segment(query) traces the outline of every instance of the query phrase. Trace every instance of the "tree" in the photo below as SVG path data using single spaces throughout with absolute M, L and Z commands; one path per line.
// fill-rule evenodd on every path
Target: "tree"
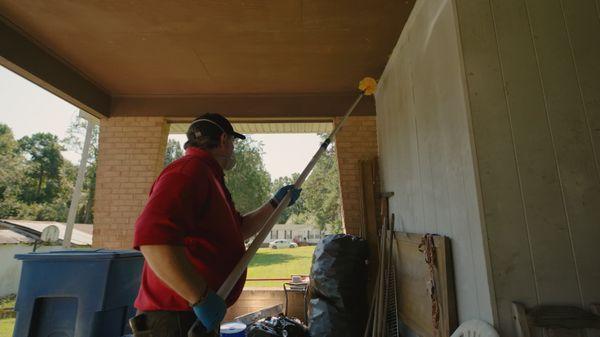
M 51 221 L 66 222 L 75 180 L 76 179 L 77 167 L 69 162 L 64 160 L 61 170 L 60 183 L 60 187 L 58 192 L 54 198 L 50 200 L 28 204 L 24 204 L 21 209 L 18 217 L 22 219 L 29 219 L 41 221 Z
M 172 139 L 168 139 L 164 161 L 164 166 L 166 166 L 175 160 L 183 156 L 183 152 L 182 147 L 179 141 Z
M 304 221 L 297 217 L 300 214 L 304 214 L 306 211 L 304 199 L 302 193 L 300 198 L 296 202 L 293 206 L 285 208 L 281 214 L 277 222 L 283 224 L 289 222 L 290 217 L 294 216 L 295 223 L 305 223 L 308 221 Z M 273 181 L 271 190 L 272 194 L 276 193 L 280 188 L 287 185 L 294 184 L 300 173 L 294 173 L 290 176 L 286 176 L 277 178 Z
M 256 141 L 248 137 L 247 139 L 238 141 L 235 147 L 236 166 L 230 171 L 226 172 L 225 177 L 226 184 L 232 195 L 237 210 L 243 213 L 251 211 L 257 208 L 267 201 L 270 195 L 271 186 L 270 177 L 264 166 L 262 159 L 262 143 Z
M 339 176 L 336 158 L 335 149 L 331 148 L 325 152 L 316 164 L 313 170 L 303 185 L 303 191 L 299 200 L 303 201 L 297 212 L 292 212 L 287 222 L 290 223 L 309 223 L 314 225 L 322 232 L 327 230 L 333 233 L 342 233 L 340 192 L 339 187 Z
M 84 146 L 83 142 L 85 138 L 88 121 L 82 117 L 76 116 L 67 129 L 66 133 L 66 137 L 61 140 L 61 143 L 69 150 L 80 153 L 82 152 Z M 99 125 L 95 125 L 92 131 L 89 156 L 88 157 L 88 164 L 96 162 L 98 154 Z
M 15 140 L 9 127 L 0 123 L 0 156 L 2 164 L 0 168 L 0 218 L 12 218 L 40 220 L 66 221 L 77 170 L 76 166 L 63 159 L 60 151 L 63 149 L 56 136 L 48 133 L 38 133 Z M 97 152 L 93 152 L 93 159 Z
M 14 137 L 11 129 L 5 124 L 0 123 L 0 154 L 4 160 L 8 156 L 13 157 L 18 154 L 19 149 L 18 148 L 18 144 Z
M 15 174 L 21 169 L 22 161 L 20 157 L 18 142 L 15 140 L 11 130 L 6 124 L 0 124 L 0 156 L 2 165 L 0 165 L 0 200 L 4 199 L 6 192 L 8 194 L 15 181 Z
M 21 199 L 28 204 L 50 202 L 57 196 L 60 191 L 61 185 L 61 170 L 64 161 L 61 154 L 62 146 L 60 145 L 56 136 L 49 133 L 37 133 L 30 136 L 25 136 L 18 141 L 20 149 L 25 155 L 28 161 L 25 170 L 25 184 L 22 191 Z
M 14 138 L 12 131 L 6 124 L 0 124 L 0 218 L 10 218 L 18 215 L 23 207 L 22 203 L 18 199 L 20 192 L 20 184 L 23 179 L 24 158 L 22 156 L 17 142 Z
M 341 208 L 339 184 L 339 175 L 334 148 L 324 153 L 323 157 L 319 160 L 305 184 L 306 196 L 305 201 L 306 207 L 314 217 L 321 232 L 323 232 L 328 225 L 330 230 L 337 231 L 341 228 Z
M 63 159 L 60 152 L 61 147 L 56 136 L 46 133 L 38 133 L 15 141 L 9 128 L 4 125 L 0 125 L 0 153 L 3 165 L 0 166 L 0 217 L 39 220 L 45 220 L 66 221 L 70 197 L 75 178 L 76 170 L 75 166 Z

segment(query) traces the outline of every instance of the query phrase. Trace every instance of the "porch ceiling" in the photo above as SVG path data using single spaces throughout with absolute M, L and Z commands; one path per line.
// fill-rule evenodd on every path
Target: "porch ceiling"
M 196 1 L 172 2 L 159 0 L 135 1 L 69 1 L 65 0 L 25 1 L 0 0 L 0 63 L 82 107 L 105 116 L 128 115 L 159 115 L 185 117 L 209 110 L 240 117 L 299 116 L 333 116 L 341 114 L 354 97 L 357 81 L 367 75 L 378 77 L 383 69 L 398 37 L 414 1 L 381 0 L 365 1 L 320 0 L 240 1 Z M 368 100 L 356 111 L 360 114 L 374 114 L 373 102 Z
M 263 134 L 284 133 L 288 134 L 293 133 L 330 133 L 333 129 L 333 122 L 324 120 L 320 121 L 293 121 L 251 120 L 253 121 L 232 119 L 232 123 L 235 130 L 243 134 Z M 175 122 L 170 124 L 170 134 L 184 134 L 186 133 L 190 123 L 185 123 Z

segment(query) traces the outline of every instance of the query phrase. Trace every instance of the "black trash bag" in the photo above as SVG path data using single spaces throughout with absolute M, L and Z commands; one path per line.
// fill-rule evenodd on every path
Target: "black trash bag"
M 335 306 L 320 298 L 314 298 L 310 300 L 311 313 L 309 319 L 310 321 L 309 328 L 311 336 L 325 336 L 330 337 L 355 336 L 359 335 L 362 336 L 362 330 L 359 334 L 351 330 L 357 328 L 352 325 L 347 324 L 348 316 L 338 310 Z
M 281 314 L 275 322 L 274 326 L 275 330 L 281 332 L 283 337 L 308 337 L 308 328 L 301 323 L 298 319 L 284 316 Z
M 247 337 L 281 337 L 281 335 L 276 331 L 268 324 L 262 320 L 248 326 L 246 330 Z
M 362 336 L 368 313 L 368 308 L 366 296 L 367 286 L 367 268 L 366 261 L 368 257 L 368 246 L 365 240 L 352 235 L 339 234 L 328 236 L 319 242 L 314 252 L 310 274 L 311 284 L 311 294 L 309 324 L 310 336 L 326 337 L 349 336 Z
M 262 319 L 248 326 L 246 332 L 248 337 L 309 337 L 308 332 L 308 328 L 302 324 L 299 320 L 281 315 L 278 316 Z

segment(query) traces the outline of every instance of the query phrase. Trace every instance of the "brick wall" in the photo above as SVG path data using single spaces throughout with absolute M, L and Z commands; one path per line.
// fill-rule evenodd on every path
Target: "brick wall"
M 360 225 L 362 221 L 361 190 L 360 172 L 359 161 L 371 159 L 377 157 L 378 151 L 376 125 L 376 121 L 375 117 L 349 117 L 345 124 L 336 137 L 336 147 L 339 171 L 340 175 L 340 183 L 342 199 L 342 216 L 345 229 L 347 234 L 359 234 Z M 336 119 L 335 123 L 339 123 L 340 119 Z
M 99 153 L 97 173 L 94 212 L 94 227 L 93 246 L 105 248 L 131 248 L 134 223 L 145 202 L 152 183 L 163 167 L 163 162 L 168 134 L 168 124 L 162 117 L 116 117 L 101 120 L 100 125 Z

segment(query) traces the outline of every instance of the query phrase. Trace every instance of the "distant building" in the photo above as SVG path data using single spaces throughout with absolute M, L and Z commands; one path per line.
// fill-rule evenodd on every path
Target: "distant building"
M 17 254 L 24 254 L 32 252 L 35 249 L 39 252 L 59 250 L 63 250 L 62 243 L 66 226 L 64 223 L 44 221 L 12 220 L 0 220 L 0 297 L 17 293 L 21 270 L 21 262 L 13 258 Z M 92 241 L 92 225 L 84 224 L 75 224 L 72 236 L 72 246 L 75 248 L 82 248 L 91 247 Z M 43 229 L 51 225 L 58 227 L 59 231 L 59 240 L 51 244 L 42 243 L 40 239 L 41 233 Z
M 299 243 L 304 243 L 315 244 L 319 242 L 328 233 L 320 233 L 318 229 L 314 225 L 308 224 L 276 224 L 272 229 L 265 241 L 268 242 L 279 239 L 287 239 L 294 242 Z

